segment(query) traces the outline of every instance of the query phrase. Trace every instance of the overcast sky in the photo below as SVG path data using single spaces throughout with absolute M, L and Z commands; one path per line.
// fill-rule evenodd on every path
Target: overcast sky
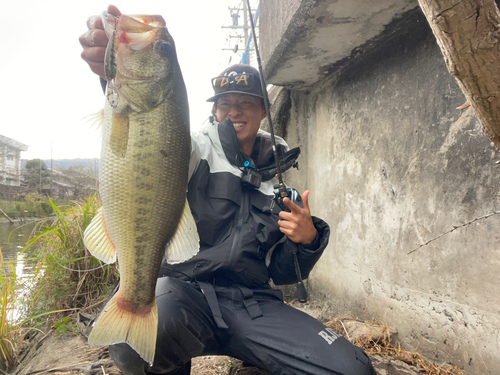
M 89 158 L 100 157 L 100 132 L 84 118 L 103 108 L 104 99 L 97 75 L 93 74 L 80 56 L 82 50 L 77 38 L 87 30 L 86 21 L 89 16 L 100 13 L 107 8 L 108 2 L 89 0 L 71 2 L 63 1 L 28 0 L 24 1 L 1 1 L 0 11 L 3 15 L 0 30 L 3 37 L 0 63 L 2 116 L 0 122 L 0 134 L 30 146 L 28 152 L 21 152 L 21 159 L 48 158 Z M 199 127 L 209 114 L 211 106 L 204 101 L 212 95 L 210 79 L 216 76 L 229 65 L 229 59 L 232 54 L 232 63 L 239 63 L 238 56 L 220 49 L 231 47 L 225 43 L 230 32 L 220 26 L 232 24 L 228 6 L 237 7 L 242 0 L 119 0 L 112 2 L 125 14 L 161 14 L 166 21 L 167 26 L 176 43 L 178 57 L 188 91 L 192 128 Z

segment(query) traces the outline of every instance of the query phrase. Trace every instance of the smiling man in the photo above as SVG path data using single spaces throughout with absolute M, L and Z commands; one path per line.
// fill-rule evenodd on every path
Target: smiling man
M 278 205 L 270 208 L 276 182 L 273 144 L 269 133 L 260 130 L 260 121 L 265 118 L 264 99 L 258 72 L 251 66 L 238 64 L 228 68 L 212 80 L 214 95 L 207 100 L 214 103 L 212 120 L 203 130 L 191 134 L 191 150 L 187 199 L 196 222 L 200 240 L 200 252 L 190 260 L 176 265 L 163 262 L 157 283 L 156 294 L 159 322 L 154 362 L 151 367 L 126 343 L 110 345 L 110 355 L 124 374 L 190 374 L 190 359 L 203 355 L 228 355 L 275 374 L 308 374 L 315 375 L 338 374 L 365 375 L 375 374 L 369 358 L 364 352 L 310 316 L 283 303 L 282 291 L 271 288 L 270 279 L 277 285 L 297 283 L 294 254 L 298 257 L 302 277 L 307 277 L 327 246 L 330 230 L 324 221 L 311 215 L 308 203 L 308 190 L 302 195 L 303 207 L 299 207 L 285 197 L 284 202 L 291 212 L 282 211 Z M 79 38 L 83 48 L 82 57 L 94 72 L 104 78 L 104 52 L 107 40 L 98 17 L 91 17 L 88 22 L 89 30 Z M 287 144 L 278 137 L 277 153 L 284 154 L 289 150 Z M 247 181 L 242 177 L 251 172 L 255 178 Z M 119 10 L 110 6 L 109 12 L 119 16 Z
M 258 72 L 250 66 L 239 64 L 231 67 L 225 70 L 220 77 L 217 77 L 212 80 L 212 86 L 217 94 L 207 100 L 215 102 L 214 108 L 217 121 L 221 122 L 227 118 L 232 121 L 236 131 L 239 144 L 242 151 L 249 155 L 251 154 L 260 125 L 261 121 L 266 117 L 263 100 L 261 93 L 260 80 L 254 79 L 258 76 Z

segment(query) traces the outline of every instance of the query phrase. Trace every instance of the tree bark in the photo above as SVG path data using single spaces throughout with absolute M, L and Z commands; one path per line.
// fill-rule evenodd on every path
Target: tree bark
M 421 8 L 429 23 L 440 47 L 449 71 L 454 76 L 481 124 L 485 133 L 500 151 L 500 13 L 494 0 L 418 0 Z

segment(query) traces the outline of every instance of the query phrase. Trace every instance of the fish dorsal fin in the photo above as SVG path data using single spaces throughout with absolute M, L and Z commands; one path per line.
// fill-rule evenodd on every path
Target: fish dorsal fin
M 102 206 L 84 232 L 84 236 L 83 240 L 84 244 L 92 255 L 107 264 L 114 263 L 116 260 L 116 247 L 109 238 L 107 232 L 104 220 Z
M 176 264 L 181 263 L 191 258 L 199 252 L 199 237 L 195 221 L 190 209 L 187 199 L 186 200 L 184 210 L 176 232 L 174 236 L 168 244 L 167 244 L 165 253 L 168 264 Z

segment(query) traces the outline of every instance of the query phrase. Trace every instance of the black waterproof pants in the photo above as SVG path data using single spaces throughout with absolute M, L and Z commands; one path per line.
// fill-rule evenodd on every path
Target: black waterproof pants
M 126 344 L 111 345 L 109 350 L 112 358 L 125 375 L 164 374 L 190 374 L 190 358 L 203 355 L 227 355 L 244 361 L 275 374 L 301 374 L 322 375 L 331 374 L 370 375 L 375 373 L 370 360 L 365 352 L 308 315 L 283 303 L 281 291 L 268 288 L 251 290 L 238 286 L 224 287 L 201 284 L 202 290 L 198 284 L 189 283 L 170 277 L 159 278 L 156 289 L 159 321 L 156 352 L 152 368 L 144 361 Z

